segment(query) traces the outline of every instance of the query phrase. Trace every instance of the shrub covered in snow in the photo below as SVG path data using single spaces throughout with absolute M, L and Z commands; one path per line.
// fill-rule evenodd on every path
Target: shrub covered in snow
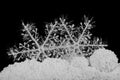
M 93 55 L 92 55 L 90 59 L 91 61 L 92 66 L 93 66 L 99 70 L 103 72 L 110 72 L 114 70 L 118 64 L 118 60 L 114 52 L 113 52 L 109 50 L 103 49 L 99 49 L 95 51 Z

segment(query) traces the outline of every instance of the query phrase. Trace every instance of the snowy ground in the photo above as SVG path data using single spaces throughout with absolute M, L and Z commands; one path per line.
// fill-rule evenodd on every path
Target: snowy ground
M 98 80 L 103 78 L 103 75 L 105 78 L 109 78 L 109 80 L 112 80 L 111 76 L 110 76 L 107 74 L 102 73 L 102 74 L 98 72 L 98 71 L 93 68 L 84 66 L 80 67 L 80 65 L 78 66 L 72 63 L 71 65 L 65 61 L 54 59 L 47 59 L 42 63 L 40 63 L 34 60 L 31 61 L 27 60 L 26 61 L 21 63 L 17 63 L 13 65 L 9 66 L 3 70 L 0 74 L 0 80 L 87 80 L 89 77 L 89 80 Z M 114 75 L 112 74 L 111 74 L 112 76 Z M 118 80 L 120 79 L 115 79 Z M 116 76 L 115 74 L 114 76 Z M 120 71 L 120 68 L 119 69 Z

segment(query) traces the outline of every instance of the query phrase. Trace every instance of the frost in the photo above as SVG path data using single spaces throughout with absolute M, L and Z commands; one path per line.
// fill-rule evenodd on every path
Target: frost
M 23 23 L 22 22 L 23 28 L 21 35 L 23 36 L 23 43 L 19 43 L 19 45 L 18 47 L 16 46 L 12 48 L 10 48 L 10 52 L 7 53 L 15 58 L 13 59 L 20 61 L 18 60 L 26 58 L 32 59 L 33 57 L 34 59 L 42 61 L 44 59 L 48 57 L 56 57 L 64 58 L 69 55 L 69 56 L 78 55 L 87 56 L 92 54 L 94 50 L 108 46 L 102 42 L 101 39 L 97 38 L 91 39 L 92 34 L 90 33 L 90 29 L 92 29 L 94 25 L 93 24 L 92 19 L 88 19 L 85 15 L 84 18 L 84 22 L 80 22 L 79 26 L 75 26 L 75 25 L 69 22 L 68 23 L 64 17 L 60 18 L 59 18 L 58 22 L 57 19 L 54 23 L 46 24 L 45 29 L 46 36 L 41 36 L 38 34 L 38 30 L 36 26 L 33 24 L 26 24 L 26 25 Z
M 13 46 L 8 53 L 8 55 L 13 57 L 15 62 L 20 61 L 22 60 L 20 59 L 25 59 L 25 61 L 20 63 L 16 63 L 11 67 L 7 67 L 10 68 L 6 70 L 5 73 L 9 70 L 8 73 L 10 73 L 9 71 L 13 72 L 15 74 L 11 75 L 12 77 L 16 75 L 20 77 L 22 76 L 23 77 L 29 76 L 31 77 L 27 79 L 30 80 L 39 80 L 36 78 L 40 77 L 44 80 L 46 79 L 50 80 L 50 78 L 54 80 L 54 79 L 58 80 L 61 78 L 66 80 L 69 78 L 70 80 L 75 79 L 87 79 L 88 77 L 92 80 L 95 79 L 99 79 L 100 76 L 101 78 L 101 74 L 99 75 L 96 69 L 92 67 L 88 66 L 89 64 L 87 57 L 94 56 L 96 52 L 96 50 L 103 49 L 107 46 L 100 38 L 92 36 L 92 32 L 91 34 L 90 30 L 95 27 L 94 23 L 93 18 L 89 19 L 88 17 L 84 16 L 84 21 L 82 22 L 77 26 L 74 24 L 70 22 L 66 22 L 68 21 L 63 17 L 61 17 L 57 20 L 54 21 L 56 22 L 50 23 L 45 25 L 45 36 L 38 33 L 38 28 L 34 25 L 36 24 L 26 24 L 22 23 L 23 28 L 21 34 L 23 38 L 23 43 L 18 43 L 18 46 L 16 45 Z M 111 54 L 103 55 L 103 53 L 99 53 L 101 54 L 100 55 L 91 59 L 93 59 L 93 66 L 94 64 L 94 58 L 98 59 L 100 57 L 101 59 L 106 58 L 105 55 L 108 58 L 108 63 L 104 63 L 107 61 L 106 59 L 102 64 L 103 68 L 104 66 L 106 71 L 114 68 L 117 63 L 117 61 L 114 54 L 112 57 Z M 97 65 L 100 69 L 101 66 Z M 96 62 L 101 60 L 99 59 L 100 60 L 96 60 Z M 104 53 L 108 53 L 109 52 L 104 52 Z M 109 64 L 109 60 L 111 61 Z M 34 78 L 34 79 L 32 78 L 33 76 Z M 16 80 L 18 80 L 17 77 Z M 26 75 L 21 75 L 24 74 Z M 0 77 L 1 79 L 1 75 Z

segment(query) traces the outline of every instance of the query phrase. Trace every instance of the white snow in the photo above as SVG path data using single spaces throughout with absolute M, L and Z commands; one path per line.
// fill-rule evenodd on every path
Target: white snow
M 64 80 L 81 79 L 91 78 L 95 76 L 99 76 L 96 74 L 100 74 L 98 71 L 93 68 L 88 67 L 87 64 L 89 63 L 87 63 L 85 58 L 81 57 L 82 58 L 76 57 L 71 64 L 71 65 L 67 62 L 63 60 L 55 59 L 48 59 L 50 58 L 46 59 L 43 63 L 38 62 L 34 60 L 27 60 L 24 62 L 20 63 L 16 63 L 12 65 L 9 66 L 3 70 L 0 74 L 0 80 L 52 80 L 56 78 L 57 79 Z M 86 69 L 87 68 L 89 69 Z
M 92 66 L 101 71 L 106 71 L 104 72 L 114 69 L 118 64 L 118 60 L 116 56 L 112 51 L 104 49 L 98 49 L 100 50 L 96 50 L 90 58 L 90 63 L 91 61 Z

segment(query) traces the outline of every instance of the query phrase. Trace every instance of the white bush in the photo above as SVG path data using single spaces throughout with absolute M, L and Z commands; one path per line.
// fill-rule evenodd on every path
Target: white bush
M 97 50 L 96 50 L 92 56 L 90 58 L 91 65 L 97 69 L 103 72 L 109 72 L 114 71 L 112 70 L 116 67 L 118 63 L 117 64 L 118 60 L 115 54 L 113 54 L 115 53 L 109 50 L 103 49 L 99 49 Z

